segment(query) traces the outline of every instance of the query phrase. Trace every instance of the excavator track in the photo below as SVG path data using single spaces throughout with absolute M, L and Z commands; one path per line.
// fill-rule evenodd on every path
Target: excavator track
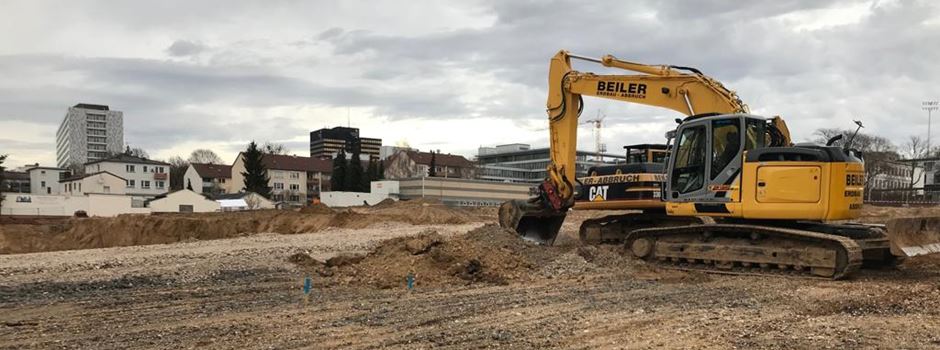
M 710 273 L 814 277 L 841 279 L 852 274 L 862 266 L 863 250 L 855 241 L 849 238 L 835 235 L 802 230 L 754 225 L 728 224 L 709 224 L 675 227 L 642 229 L 631 232 L 625 242 L 626 246 L 635 256 L 652 263 L 671 268 L 702 271 Z
M 579 238 L 582 243 L 588 245 L 611 244 L 622 244 L 631 232 L 638 229 L 682 226 L 713 223 L 714 221 L 707 217 L 687 217 L 669 216 L 664 213 L 631 213 L 620 215 L 611 215 L 583 221 L 579 230 Z

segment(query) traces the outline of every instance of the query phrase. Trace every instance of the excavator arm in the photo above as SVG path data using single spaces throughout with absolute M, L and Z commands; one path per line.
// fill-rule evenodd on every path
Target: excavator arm
M 505 227 L 514 228 L 522 236 L 538 242 L 551 244 L 564 219 L 565 213 L 574 203 L 578 118 L 583 108 L 582 96 L 590 96 L 671 109 L 689 116 L 711 113 L 748 113 L 748 107 L 738 97 L 735 92 L 726 88 L 719 82 L 692 68 L 662 65 L 647 65 L 620 60 L 610 55 L 597 59 L 573 55 L 561 50 L 551 60 L 549 71 L 547 109 L 550 126 L 550 163 L 547 168 L 548 176 L 540 186 L 539 196 L 525 201 L 511 201 L 503 204 L 500 210 L 500 223 Z M 620 69 L 640 74 L 612 75 L 601 75 L 573 70 L 571 59 L 579 59 L 597 63 L 605 67 Z M 789 134 L 783 121 L 778 116 L 773 123 L 782 128 L 781 132 L 789 144 Z

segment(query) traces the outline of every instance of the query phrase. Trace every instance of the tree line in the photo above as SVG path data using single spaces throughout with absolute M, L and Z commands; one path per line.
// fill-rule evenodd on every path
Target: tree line
M 347 161 L 345 151 L 341 150 L 333 160 L 333 166 L 330 181 L 331 191 L 364 192 L 371 192 L 371 181 L 376 181 L 384 179 L 384 163 L 370 157 L 367 167 L 363 169 L 363 163 L 359 152 L 354 152 L 350 160 Z

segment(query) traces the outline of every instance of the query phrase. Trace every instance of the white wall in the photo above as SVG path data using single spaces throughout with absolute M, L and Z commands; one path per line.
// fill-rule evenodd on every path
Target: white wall
M 210 200 L 195 192 L 184 189 L 169 194 L 165 197 L 150 202 L 150 208 L 153 213 L 162 212 L 180 212 L 180 205 L 189 205 L 193 206 L 193 212 L 213 212 L 222 210 L 220 205 L 217 201 Z
M 197 172 L 192 165 L 188 166 L 183 178 L 182 188 L 187 189 L 190 183 L 193 191 L 197 193 L 202 193 L 202 188 L 203 183 L 202 178 Z
M 385 194 L 391 197 L 397 198 L 399 191 L 399 181 L 389 180 L 382 181 L 371 181 L 371 188 L 370 192 L 377 194 Z
M 132 208 L 132 197 L 119 195 L 92 194 L 84 196 L 48 195 L 16 194 L 2 194 L 6 197 L 0 209 L 1 215 L 28 215 L 51 216 L 72 216 L 78 210 L 84 211 L 90 216 L 100 216 L 109 217 L 124 214 L 150 214 L 150 208 Z M 22 199 L 28 199 L 30 202 L 17 202 L 18 197 Z
M 383 200 L 389 198 L 388 194 L 380 193 L 339 192 L 323 192 L 320 199 L 322 203 L 330 207 L 339 207 L 360 206 L 364 204 L 364 201 L 370 205 L 374 205 Z

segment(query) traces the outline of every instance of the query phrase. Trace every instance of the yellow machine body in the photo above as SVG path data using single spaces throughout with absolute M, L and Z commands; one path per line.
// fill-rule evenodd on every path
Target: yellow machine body
M 713 188 L 714 192 L 725 191 L 730 201 L 722 203 L 728 212 L 715 212 L 714 208 L 694 202 L 669 202 L 666 206 L 668 215 L 679 216 L 699 216 L 726 217 L 746 219 L 833 221 L 857 218 L 862 207 L 862 196 L 864 189 L 864 164 L 857 162 L 745 162 L 737 180 L 726 188 Z

